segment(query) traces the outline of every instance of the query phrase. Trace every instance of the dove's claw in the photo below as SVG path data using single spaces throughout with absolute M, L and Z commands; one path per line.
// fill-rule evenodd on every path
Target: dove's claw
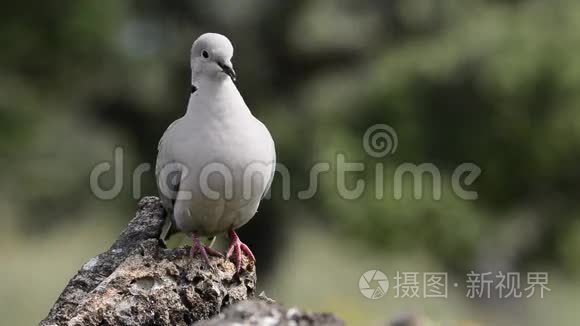
M 226 259 L 233 257 L 233 261 L 236 266 L 236 270 L 238 273 L 241 269 L 242 253 L 245 253 L 252 261 L 256 261 L 255 257 L 251 251 L 248 246 L 241 242 L 239 238 L 233 229 L 230 229 L 229 233 L 230 243 L 229 248 L 227 252 Z
M 207 265 L 211 268 L 212 268 L 208 255 L 223 257 L 223 255 L 211 248 L 203 244 L 199 238 L 196 233 L 192 233 L 191 238 L 193 242 L 190 253 L 192 258 L 194 257 L 197 252 L 199 252 L 202 258 Z

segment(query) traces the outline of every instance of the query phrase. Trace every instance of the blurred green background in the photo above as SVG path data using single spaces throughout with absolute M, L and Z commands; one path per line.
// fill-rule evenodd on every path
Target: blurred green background
M 580 1 L 478 0 L 246 1 L 96 1 L 64 0 L 37 2 L 17 1 L 4 4 L 0 14 L 0 235 L 0 314 L 7 325 L 32 325 L 44 317 L 67 282 L 87 259 L 107 249 L 133 214 L 137 197 L 131 186 L 132 171 L 141 163 L 155 163 L 157 142 L 167 126 L 184 113 L 189 93 L 189 49 L 194 39 L 205 31 L 226 34 L 235 45 L 234 63 L 239 77 L 237 84 L 253 113 L 269 127 L 277 146 L 278 159 L 291 173 L 292 199 L 283 201 L 279 175 L 273 184 L 272 199 L 265 201 L 256 217 L 240 233 L 258 257 L 259 287 L 281 302 L 314 310 L 334 311 L 352 325 L 381 325 L 403 312 L 421 315 L 441 325 L 577 325 L 580 291 Z M 450 287 L 448 299 L 396 299 L 392 291 L 380 300 L 367 300 L 358 290 L 359 277 L 369 269 L 380 269 L 392 279 L 397 271 L 444 272 L 463 285 L 468 271 L 550 272 L 550 290 L 544 298 L 469 300 L 464 286 Z M 441 200 L 413 198 L 410 183 L 399 201 L 392 194 L 393 170 L 405 162 L 435 164 L 447 182 L 457 165 L 469 161 L 481 167 L 482 175 L 468 188 L 479 193 L 478 200 L 462 201 L 444 181 Z M 100 200 L 91 193 L 89 174 L 98 163 L 112 161 L 116 146 L 123 147 L 123 192 L 113 200 Z M 336 188 L 336 155 L 344 154 L 348 161 L 364 162 L 367 169 L 348 178 L 352 188 L 356 177 L 368 181 L 363 197 L 353 200 L 342 199 Z M 366 156 L 361 140 L 368 127 L 383 122 L 398 132 L 398 150 L 385 158 Z M 310 168 L 318 162 L 331 162 L 331 171 L 321 176 L 317 194 L 309 200 L 297 200 L 296 192 L 308 188 Z M 385 197 L 375 200 L 375 169 L 379 163 L 384 165 Z M 148 171 L 138 195 L 156 194 L 153 172 Z

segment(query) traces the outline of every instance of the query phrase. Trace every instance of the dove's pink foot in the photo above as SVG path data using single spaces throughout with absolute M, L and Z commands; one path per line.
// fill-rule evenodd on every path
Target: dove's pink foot
M 191 233 L 191 238 L 193 242 L 190 253 L 192 258 L 194 257 L 197 252 L 199 252 L 202 258 L 207 265 L 211 268 L 212 268 L 211 264 L 210 263 L 208 254 L 213 256 L 217 256 L 222 257 L 223 255 L 209 247 L 203 244 L 196 233 L 194 232 L 195 233 Z
M 256 261 L 255 257 L 251 251 L 248 246 L 241 242 L 239 238 L 233 229 L 230 229 L 229 233 L 230 243 L 228 251 L 226 257 L 228 259 L 232 256 L 236 267 L 236 271 L 239 272 L 241 268 L 242 252 L 246 254 L 252 261 Z

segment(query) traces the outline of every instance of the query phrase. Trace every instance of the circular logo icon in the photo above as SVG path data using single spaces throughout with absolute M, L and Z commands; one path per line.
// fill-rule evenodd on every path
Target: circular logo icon
M 386 157 L 387 155 L 395 153 L 398 146 L 398 136 L 394 128 L 385 124 L 375 124 L 367 129 L 364 135 L 362 144 L 364 149 L 367 154 L 375 158 L 379 158 Z
M 389 287 L 389 282 L 387 276 L 382 272 L 378 270 L 370 270 L 361 275 L 359 282 L 359 288 L 361 292 L 366 298 L 374 300 L 382 298 L 387 292 Z

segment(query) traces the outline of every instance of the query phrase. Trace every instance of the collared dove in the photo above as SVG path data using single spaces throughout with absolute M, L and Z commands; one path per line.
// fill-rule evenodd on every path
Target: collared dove
M 228 231 L 230 242 L 226 259 L 233 255 L 237 270 L 240 270 L 242 252 L 255 260 L 251 251 L 238 237 L 235 230 L 249 221 L 256 213 L 261 200 L 270 187 L 275 171 L 275 146 L 268 129 L 251 113 L 234 83 L 236 76 L 231 60 L 233 55 L 233 45 L 224 35 L 207 33 L 200 36 L 193 44 L 191 50 L 192 90 L 185 115 L 170 125 L 159 142 L 156 169 L 156 177 L 161 199 L 171 221 L 178 230 L 191 236 L 193 243 L 191 251 L 193 257 L 198 251 L 209 266 L 208 254 L 220 255 L 212 249 L 201 242 L 200 237 L 204 236 L 211 237 Z

